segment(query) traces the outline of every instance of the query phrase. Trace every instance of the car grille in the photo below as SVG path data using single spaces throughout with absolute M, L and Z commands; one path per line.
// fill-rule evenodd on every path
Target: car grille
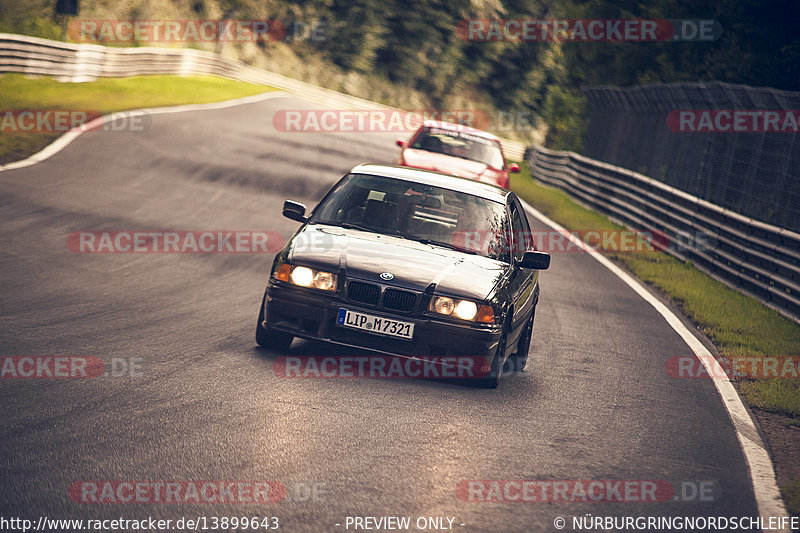
M 386 289 L 384 293 L 383 302 L 383 308 L 406 312 L 413 310 L 416 303 L 416 294 L 411 292 L 394 289 Z
M 410 312 L 414 310 L 417 300 L 418 295 L 413 292 L 391 288 L 386 288 L 383 292 L 382 302 L 381 299 L 381 286 L 376 284 L 352 280 L 347 283 L 347 296 L 350 301 L 356 302 L 372 306 L 378 306 L 379 301 L 381 301 L 381 307 L 388 310 L 393 310 L 401 312 Z
M 350 281 L 348 284 L 348 297 L 351 301 L 363 303 L 369 305 L 377 305 L 380 294 L 380 286 L 373 284 L 365 283 L 357 281 Z

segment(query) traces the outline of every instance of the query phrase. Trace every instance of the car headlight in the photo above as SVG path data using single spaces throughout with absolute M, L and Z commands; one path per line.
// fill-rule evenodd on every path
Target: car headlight
M 317 289 L 332 292 L 336 290 L 337 284 L 337 276 L 329 272 L 314 269 L 302 266 L 294 266 L 286 263 L 280 265 L 275 274 L 275 278 L 281 281 L 289 282 L 295 285 Z
M 314 271 L 306 267 L 295 267 L 292 271 L 290 277 L 291 280 L 294 284 L 306 287 L 309 287 L 313 285 L 314 275 Z
M 429 310 L 438 314 L 452 316 L 464 320 L 481 322 L 482 323 L 495 323 L 494 309 L 491 305 L 479 304 L 469 300 L 460 300 L 442 296 L 432 298 Z
M 455 315 L 460 318 L 467 320 L 473 320 L 477 314 L 478 309 L 476 304 L 473 302 L 465 300 L 461 300 L 456 306 L 455 311 Z

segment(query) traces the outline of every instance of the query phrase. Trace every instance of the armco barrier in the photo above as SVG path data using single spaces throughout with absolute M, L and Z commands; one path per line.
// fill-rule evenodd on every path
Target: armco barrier
M 634 229 L 662 232 L 681 245 L 668 247 L 665 251 L 685 261 L 689 261 L 713 277 L 752 296 L 796 321 L 800 321 L 800 234 L 742 216 L 635 172 L 584 157 L 571 152 L 555 151 L 535 146 L 527 150 L 526 158 L 533 176 L 545 184 L 559 188 L 580 202 Z
M 585 89 L 589 111 L 589 122 L 581 153 L 588 157 L 642 173 L 719 206 L 773 225 L 800 232 L 800 138 L 797 125 L 800 106 L 800 92 L 711 81 L 690 83 L 651 84 L 629 87 L 589 87 Z M 768 113 L 775 119 L 770 128 L 766 126 Z
M 214 53 L 187 48 L 175 49 L 152 47 L 121 48 L 89 44 L 75 44 L 13 34 L 0 33 L 0 72 L 14 72 L 35 75 L 52 76 L 63 81 L 72 82 L 90 81 L 100 77 L 122 77 L 140 75 L 169 74 L 182 75 L 212 75 L 249 83 L 267 85 L 287 91 L 330 108 L 356 110 L 393 109 L 370 101 L 347 95 L 233 61 Z M 525 149 L 524 143 L 503 139 L 504 151 L 509 159 L 522 160 Z

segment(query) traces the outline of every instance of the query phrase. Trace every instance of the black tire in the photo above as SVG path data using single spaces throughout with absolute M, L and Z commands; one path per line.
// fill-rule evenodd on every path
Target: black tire
M 509 358 L 509 363 L 513 366 L 512 371 L 517 372 L 524 370 L 527 363 L 530 346 L 532 340 L 535 312 L 535 306 L 528 323 L 518 342 L 517 349 Z
M 292 335 L 263 327 L 264 315 L 264 308 L 266 293 L 265 293 L 260 308 L 256 330 L 255 338 L 258 345 L 264 347 L 284 351 L 289 349 L 293 339 Z
M 504 328 L 498 344 L 497 350 L 491 362 L 489 373 L 485 376 L 475 379 L 474 382 L 477 387 L 495 389 L 493 388 L 498 388 L 503 371 L 503 363 L 502 361 L 506 347 L 507 335 L 507 328 Z

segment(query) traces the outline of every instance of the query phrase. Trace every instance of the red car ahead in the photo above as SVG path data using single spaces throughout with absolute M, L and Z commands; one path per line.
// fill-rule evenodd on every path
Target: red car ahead
M 397 140 L 397 144 L 401 149 L 398 165 L 437 171 L 509 188 L 509 174 L 521 171 L 516 163 L 507 164 L 500 141 L 496 136 L 481 130 L 457 124 L 437 121 L 425 121 L 408 142 Z

